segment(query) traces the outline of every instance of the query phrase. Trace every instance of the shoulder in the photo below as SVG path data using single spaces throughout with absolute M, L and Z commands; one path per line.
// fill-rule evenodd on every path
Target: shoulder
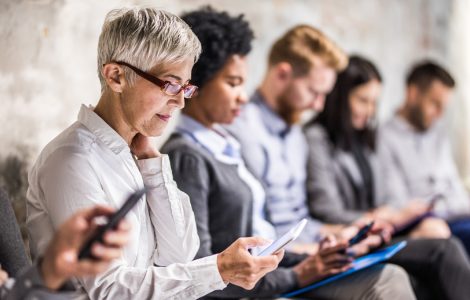
M 328 140 L 328 135 L 326 129 L 322 125 L 313 123 L 315 124 L 310 124 L 305 126 L 303 129 L 306 138 L 309 143 L 314 142 L 323 142 Z
M 244 106 L 240 115 L 235 120 L 232 124 L 226 127 L 229 132 L 234 135 L 234 137 L 240 140 L 250 140 L 254 141 L 266 135 L 266 129 L 263 123 L 263 117 L 259 108 L 255 103 L 250 102 Z
M 44 147 L 34 165 L 32 170 L 36 170 L 43 169 L 51 164 L 53 164 L 58 167 L 60 166 L 67 167 L 71 164 L 78 164 L 82 165 L 84 161 L 88 161 L 90 156 L 89 154 L 94 151 L 92 146 L 96 141 L 96 136 L 91 133 L 86 127 L 79 123 L 76 122 L 63 131 Z M 53 163 L 55 162 L 61 162 L 59 163 Z
M 169 155 L 171 165 L 175 172 L 181 172 L 187 169 L 197 170 L 205 166 L 209 166 L 214 164 L 214 158 L 204 149 L 201 146 L 194 142 L 177 133 L 173 133 L 163 145 L 161 149 L 161 152 Z

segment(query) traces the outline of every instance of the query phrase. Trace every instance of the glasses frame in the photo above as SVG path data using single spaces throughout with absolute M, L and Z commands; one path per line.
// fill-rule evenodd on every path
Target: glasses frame
M 121 61 L 114 61 L 110 63 L 115 63 L 119 65 L 126 66 L 132 70 L 138 75 L 156 85 L 161 88 L 164 93 L 170 96 L 176 96 L 183 91 L 184 97 L 188 99 L 194 97 L 198 91 L 198 87 L 189 83 L 189 82 L 183 85 L 177 83 L 177 84 L 167 81 L 162 80 L 148 73 L 143 71 L 136 67 L 128 63 Z M 169 86 L 175 87 L 179 90 L 175 93 L 172 93 L 168 91 Z M 184 93 L 187 91 L 191 91 L 193 88 L 193 92 L 188 96 Z

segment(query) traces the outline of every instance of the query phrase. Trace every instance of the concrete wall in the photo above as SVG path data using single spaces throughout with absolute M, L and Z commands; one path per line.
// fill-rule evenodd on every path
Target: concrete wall
M 253 26 L 256 36 L 253 52 L 250 57 L 249 90 L 253 91 L 265 71 L 265 57 L 272 42 L 290 27 L 299 23 L 307 23 L 319 27 L 349 52 L 364 54 L 377 63 L 385 78 L 385 87 L 380 106 L 379 117 L 383 119 L 390 115 L 402 99 L 402 78 L 410 63 L 422 57 L 433 57 L 446 64 L 448 27 L 452 1 L 428 0 L 354 0 L 297 0 L 217 1 L 183 0 L 141 1 L 79 0 L 0 0 L 0 97 L 2 105 L 0 111 L 0 138 L 4 146 L 0 148 L 0 185 L 6 185 L 15 198 L 24 197 L 26 170 L 46 143 L 75 120 L 80 104 L 95 104 L 100 95 L 96 67 L 96 53 L 97 41 L 105 15 L 111 8 L 137 4 L 152 4 L 175 13 L 191 10 L 205 4 L 210 4 L 219 9 L 225 9 L 235 14 L 244 13 Z

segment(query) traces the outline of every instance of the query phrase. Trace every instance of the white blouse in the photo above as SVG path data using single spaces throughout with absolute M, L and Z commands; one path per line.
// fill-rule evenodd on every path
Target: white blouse
M 216 289 L 222 289 L 226 286 L 218 272 L 216 255 L 191 262 L 200 246 L 194 216 L 188 196 L 178 189 L 173 179 L 168 156 L 139 160 L 135 160 L 128 145 L 121 136 L 88 107 L 82 105 L 77 121 L 48 144 L 42 152 L 29 174 L 29 187 L 27 197 L 27 225 L 30 236 L 30 243 L 33 256 L 37 256 L 46 249 L 47 244 L 57 227 L 79 209 L 99 204 L 119 208 L 129 195 L 144 186 L 148 189 L 146 196 L 126 216 L 132 227 L 130 240 L 123 252 L 121 259 L 115 261 L 107 271 L 93 278 L 80 278 L 79 280 L 84 289 L 80 298 L 106 299 L 192 299 L 200 297 Z

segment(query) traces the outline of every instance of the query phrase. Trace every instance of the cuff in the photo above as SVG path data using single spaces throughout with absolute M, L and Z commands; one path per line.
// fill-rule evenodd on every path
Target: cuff
M 142 175 L 145 187 L 154 188 L 164 183 L 173 182 L 173 177 L 169 158 L 167 154 L 162 154 L 162 156 L 153 158 L 137 160 L 137 164 Z

